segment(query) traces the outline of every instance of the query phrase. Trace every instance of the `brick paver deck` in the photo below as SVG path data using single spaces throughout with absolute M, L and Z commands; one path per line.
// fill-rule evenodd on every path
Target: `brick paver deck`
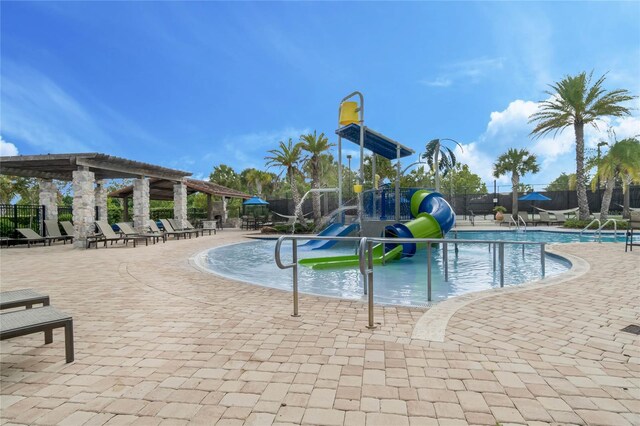
M 74 316 L 76 362 L 64 364 L 64 335 L 55 331 L 53 345 L 43 345 L 42 335 L 32 335 L 1 342 L 0 403 L 2 424 L 174 424 L 193 423 L 226 425 L 299 424 L 351 425 L 510 424 L 575 424 L 640 425 L 640 336 L 619 331 L 628 324 L 640 324 L 640 250 L 625 254 L 623 244 L 571 244 L 557 249 L 586 259 L 592 268 L 585 276 L 556 285 L 500 294 L 469 303 L 454 314 L 447 327 L 444 342 L 411 339 L 413 327 L 426 310 L 389 307 L 376 309 L 377 330 L 368 331 L 366 307 L 361 303 L 301 295 L 300 318 L 291 318 L 291 293 L 235 282 L 196 270 L 188 259 L 205 248 L 242 240 L 241 233 L 227 230 L 216 235 L 146 247 L 73 250 L 68 246 L 1 249 L 0 258 L 2 290 L 30 287 L 50 294 L 52 305 Z

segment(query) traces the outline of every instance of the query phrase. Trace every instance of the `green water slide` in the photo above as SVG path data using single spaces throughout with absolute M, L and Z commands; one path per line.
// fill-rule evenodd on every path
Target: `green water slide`
M 359 257 L 356 255 L 347 255 L 343 256 L 321 257 L 303 259 L 299 260 L 299 264 L 314 269 L 332 269 L 359 265 Z M 373 262 L 378 265 L 393 260 L 399 259 L 402 255 L 402 246 L 400 245 L 385 253 L 382 243 L 373 247 Z

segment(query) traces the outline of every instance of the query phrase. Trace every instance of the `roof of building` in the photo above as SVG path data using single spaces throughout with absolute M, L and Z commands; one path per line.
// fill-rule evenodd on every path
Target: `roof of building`
M 237 190 L 225 187 L 216 183 L 188 178 L 184 179 L 187 189 L 187 193 L 190 194 L 197 192 L 218 196 L 247 199 L 251 198 L 251 195 L 242 192 Z M 149 188 L 150 186 L 150 199 L 159 200 L 174 200 L 173 187 L 176 182 L 164 179 L 150 179 Z M 133 186 L 128 186 L 112 192 L 111 192 L 108 197 L 121 198 L 132 197 L 133 191 Z

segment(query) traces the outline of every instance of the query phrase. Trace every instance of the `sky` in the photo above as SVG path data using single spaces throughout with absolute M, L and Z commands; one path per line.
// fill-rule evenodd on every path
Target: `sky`
M 573 129 L 541 139 L 531 139 L 528 118 L 547 97 L 548 84 L 583 71 L 594 72 L 594 79 L 607 72 L 605 89 L 623 88 L 640 95 L 640 2 L 63 2 L 4 2 L 0 3 L 0 155 L 99 152 L 193 172 L 194 177 L 207 179 L 215 165 L 226 164 L 239 171 L 250 166 L 264 170 L 267 151 L 278 147 L 278 143 L 314 130 L 325 133 L 335 144 L 339 100 L 356 89 L 365 95 L 365 125 L 421 153 L 429 139 L 451 138 L 461 143 L 457 157 L 493 187 L 492 164 L 508 148 L 526 148 L 537 155 L 542 171 L 520 181 L 531 184 L 547 184 L 563 172 L 576 172 Z M 636 99 L 627 105 L 634 109 L 630 117 L 606 120 L 586 131 L 587 148 L 606 138 L 606 130 L 611 125 L 619 139 L 640 134 L 640 102 Z M 349 154 L 358 162 L 359 147 L 346 141 L 342 158 Z M 417 154 L 402 161 L 405 166 L 419 158 Z M 504 177 L 498 183 L 505 186 L 510 178 Z

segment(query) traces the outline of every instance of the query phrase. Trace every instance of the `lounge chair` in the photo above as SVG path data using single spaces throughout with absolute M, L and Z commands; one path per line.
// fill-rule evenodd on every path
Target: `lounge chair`
M 565 214 L 565 213 L 554 212 L 553 215 L 554 213 L 555 219 L 556 217 L 555 223 L 562 224 L 563 224 L 566 222 L 567 218 Z
M 71 316 L 50 306 L 43 306 L 45 307 L 20 310 L 0 314 L 0 340 L 41 332 L 45 333 L 45 344 L 53 343 L 53 329 L 57 328 L 64 327 L 65 331 L 65 341 L 66 363 L 74 362 L 73 324 L 73 320 Z
M 211 227 L 205 229 L 204 227 L 198 228 L 194 227 L 188 220 L 185 220 L 186 227 L 185 230 L 196 230 L 200 231 L 201 235 L 204 235 L 205 230 L 209 232 L 209 236 L 210 235 L 212 230 L 215 236 L 217 234 L 217 230 L 215 228 L 211 228 Z
M 525 223 L 526 224 L 531 223 L 528 218 L 528 212 L 524 211 L 518 211 L 518 215 Z
M 167 233 L 175 235 L 181 234 L 180 235 L 184 236 L 188 235 L 190 239 L 191 238 L 192 232 L 189 231 L 179 230 L 174 229 L 169 220 L 165 219 L 160 219 L 160 221 L 166 233 Z
M 69 221 L 63 221 L 59 223 L 61 224 L 66 235 L 71 236 L 75 236 L 75 230 L 73 224 Z
M 148 220 L 148 225 L 152 233 L 158 233 L 162 235 L 165 240 L 166 240 L 168 236 L 172 235 L 178 239 L 182 236 L 183 236 L 187 235 L 183 232 L 168 231 L 165 227 L 165 231 L 161 231 L 156 222 L 152 220 Z
M 165 238 L 160 234 L 153 233 L 149 232 L 144 232 L 140 233 L 133 229 L 128 223 L 124 222 L 120 222 L 116 224 L 119 228 L 121 233 L 128 237 L 136 237 L 145 238 L 146 245 L 148 245 L 148 239 L 152 240 L 154 244 L 161 238 L 165 241 Z
M 44 223 L 45 223 L 46 235 L 51 238 L 55 240 L 62 240 L 65 245 L 68 239 L 73 243 L 73 235 L 63 235 L 61 234 L 58 222 L 54 220 L 45 220 Z
M 113 230 L 111 226 L 107 221 L 95 221 L 96 225 L 101 233 L 101 235 L 94 236 L 87 240 L 87 248 L 89 248 L 92 242 L 95 243 L 96 249 L 97 249 L 98 242 L 104 242 L 104 245 L 106 248 L 107 242 L 117 242 L 121 240 L 127 245 L 129 241 L 133 241 L 135 248 L 136 246 L 136 240 L 143 238 L 138 236 L 118 236 Z
M 0 292 L 0 310 L 18 307 L 25 307 L 30 310 L 34 304 L 41 304 L 46 307 L 50 304 L 50 300 L 49 296 L 38 293 L 31 289 L 19 289 L 21 290 L 16 290 Z
M 634 229 L 640 229 L 640 211 L 631 210 L 630 214 L 629 227 L 626 233 L 625 246 L 625 252 L 627 252 L 627 249 L 632 252 L 633 246 L 640 246 L 640 243 L 633 243 L 634 233 Z
M 49 237 L 43 237 L 38 234 L 33 230 L 29 228 L 18 228 L 16 229 L 24 238 L 20 241 L 26 241 L 29 249 L 32 243 L 37 243 L 41 242 L 45 245 L 49 244 L 50 246 L 53 238 Z
M 539 211 L 539 220 L 535 221 L 535 223 L 545 223 L 548 225 L 550 225 L 556 221 L 552 220 L 549 213 L 545 211 Z
M 169 222 L 174 231 L 177 231 L 188 232 L 191 234 L 195 234 L 196 238 L 198 237 L 201 232 L 201 231 L 191 226 L 189 226 L 190 224 L 185 227 L 181 227 L 175 219 L 168 219 Z M 187 222 L 186 219 L 185 222 Z

